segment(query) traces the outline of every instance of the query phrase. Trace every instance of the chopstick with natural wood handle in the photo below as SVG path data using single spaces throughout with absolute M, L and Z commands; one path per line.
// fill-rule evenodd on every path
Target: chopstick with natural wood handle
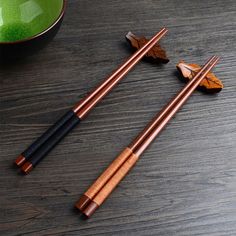
M 19 167 L 24 164 L 22 168 L 23 172 L 27 173 L 42 160 L 45 155 L 72 129 L 83 119 L 84 119 L 88 112 L 108 93 L 129 71 L 166 33 L 168 29 L 164 28 L 159 32 L 146 44 L 140 49 L 132 56 L 98 87 L 91 93 L 79 102 L 73 109 L 68 112 L 54 125 L 50 128 L 38 139 L 17 158 L 15 162 Z
M 172 105 L 172 106 L 165 115 L 162 120 L 157 123 L 156 122 L 160 116 L 154 119 L 144 130 L 142 134 L 146 133 L 145 137 L 141 135 L 136 138 L 136 142 L 134 142 L 128 147 L 130 155 L 126 159 L 123 163 L 113 175 L 103 186 L 88 203 L 86 207 L 85 205 L 82 210 L 85 215 L 89 217 L 94 213 L 97 208 L 101 205 L 110 194 L 113 190 L 125 176 L 134 165 L 138 159 L 138 158 L 165 126 L 168 122 L 173 116 L 180 108 L 185 102 L 206 75 L 213 67 L 219 59 L 218 57 L 212 57 L 196 76 L 193 80 L 188 83 L 185 87 L 175 98 L 179 98 L 177 100 L 173 99 L 172 101 L 176 100 Z M 145 138 L 140 142 L 141 137 Z M 147 129 L 150 131 L 146 134 Z M 161 113 L 165 113 L 165 109 Z M 149 129 L 151 125 L 153 129 Z M 153 126 L 154 123 L 156 123 L 156 126 Z M 140 145 L 133 145 L 137 143 Z M 78 209 L 78 202 L 76 206 Z M 135 147 L 133 150 L 130 148 Z
M 93 198 L 96 196 L 96 195 L 102 188 L 107 182 L 114 174 L 124 163 L 129 157 L 132 153 L 132 150 L 128 147 L 121 152 L 121 153 L 108 167 L 97 179 L 81 197 L 76 204 L 76 208 L 77 208 L 82 211 L 87 207 L 87 205 L 91 203 Z
M 138 137 L 130 144 L 128 148 L 126 148 L 102 174 L 94 183 L 82 196 L 76 204 L 76 207 L 82 211 L 84 210 L 86 206 L 90 203 L 93 198 L 110 178 L 120 167 L 128 158 L 133 151 L 134 150 L 144 141 L 146 137 L 155 126 L 158 125 L 161 120 L 167 115 L 170 110 L 174 105 L 183 95 L 196 81 L 204 70 L 206 69 L 208 64 L 214 59 L 212 57 L 201 69 L 194 79 L 190 81 L 178 95 L 174 97 L 162 111 L 152 120 Z

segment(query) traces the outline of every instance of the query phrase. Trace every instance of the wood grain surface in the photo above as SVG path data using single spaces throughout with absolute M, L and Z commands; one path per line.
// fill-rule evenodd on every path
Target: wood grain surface
M 134 1 L 124 0 L 70 0 L 61 30 L 52 43 L 38 54 L 14 64 L 0 66 L 0 119 L 1 123 L 0 170 L 0 235 L 6 236 L 21 235 L 34 235 L 38 236 L 51 235 L 139 235 L 190 236 L 194 235 L 223 236 L 236 235 L 236 33 L 236 0 L 200 0 L 196 1 L 184 0 L 138 0 Z M 89 186 L 122 150 L 130 143 L 149 121 L 184 85 L 179 79 L 175 65 L 182 59 L 189 63 L 203 64 L 213 54 L 221 56 L 221 60 L 214 70 L 215 74 L 223 81 L 225 87 L 219 95 L 206 95 L 197 91 L 140 159 L 134 168 L 92 218 L 85 222 L 74 208 L 74 204 Z M 60 143 L 30 175 L 22 176 L 13 168 L 12 163 L 20 152 L 70 108 L 91 89 L 98 84 L 129 56 L 131 51 L 124 37 L 128 31 L 150 37 L 164 26 L 170 30 L 161 43 L 166 50 L 171 61 L 166 65 L 156 65 L 141 61 L 126 77 L 91 113 L 81 124 Z

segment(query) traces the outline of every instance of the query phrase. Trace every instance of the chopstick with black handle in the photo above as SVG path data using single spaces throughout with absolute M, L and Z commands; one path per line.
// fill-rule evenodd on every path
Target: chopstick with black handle
M 113 161 L 113 170 L 116 169 L 112 174 L 112 163 L 108 168 L 108 170 L 110 166 L 110 176 L 104 182 L 104 175 L 108 172 L 107 169 L 101 175 L 87 191 L 76 204 L 76 207 L 81 210 L 89 218 L 96 210 L 106 199 L 120 182 L 127 174 L 129 171 L 135 164 L 143 152 L 150 144 L 166 125 L 168 122 L 176 113 L 186 101 L 202 80 L 206 75 L 213 67 L 217 62 L 220 58 L 213 56 L 206 64 L 198 73 L 193 80 L 188 83 L 185 87 L 160 113 L 143 131 L 122 153 L 118 158 Z M 120 166 L 117 165 L 121 162 Z
M 73 109 L 68 112 L 54 125 L 50 128 L 38 139 L 31 145 L 16 159 L 15 163 L 19 166 L 23 165 L 21 169 L 25 173 L 27 173 L 41 161 L 44 157 L 65 135 L 78 124 L 99 101 L 118 83 L 145 54 L 166 34 L 167 30 L 168 29 L 164 28 L 159 32 L 151 39 L 122 65 L 109 77 L 99 86 L 92 92 L 78 103 Z
M 20 166 L 32 156 L 36 150 L 37 150 L 54 134 L 66 123 L 73 117 L 75 117 L 75 112 L 74 114 L 73 110 L 71 110 L 67 112 L 53 125 L 42 135 L 35 141 L 23 152 L 18 157 L 15 161 L 16 166 Z
M 21 169 L 23 172 L 23 173 L 27 174 L 44 158 L 53 148 L 58 143 L 65 137 L 67 133 L 68 133 L 81 121 L 79 117 L 74 113 L 74 114 L 66 123 L 62 125 L 60 129 L 57 130 L 54 135 L 50 138 L 39 148 L 37 150 L 30 159 L 26 161 L 21 168 Z

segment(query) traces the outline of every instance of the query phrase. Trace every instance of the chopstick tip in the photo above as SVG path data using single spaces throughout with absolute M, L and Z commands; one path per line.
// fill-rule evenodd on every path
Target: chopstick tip
M 28 162 L 27 162 L 22 166 L 21 170 L 24 174 L 28 174 L 33 168 L 33 167 L 32 163 Z
M 216 64 L 220 59 L 220 57 L 218 56 L 216 56 Z
M 221 58 L 218 56 L 214 55 L 214 57 L 213 55 L 211 59 L 215 60 L 213 61 L 215 62 L 216 60 L 216 62 Z
M 165 27 L 163 27 L 159 32 L 158 31 L 154 37 L 163 37 L 168 31 L 169 30 Z
M 83 211 L 91 201 L 91 199 L 85 195 L 82 195 L 80 199 L 76 202 L 75 206 L 78 210 Z
M 22 155 L 18 156 L 14 163 L 19 167 L 22 166 L 25 161 L 26 158 Z
M 83 212 L 84 215 L 88 218 L 90 218 L 97 209 L 99 206 L 98 204 L 93 201 L 91 201 L 91 202 L 88 206 Z
M 163 27 L 161 31 L 163 31 L 164 34 L 168 32 L 168 29 L 165 27 Z
M 213 65 L 212 66 L 216 65 L 218 62 L 220 58 L 221 57 L 219 57 L 215 55 L 211 58 L 211 63 L 209 63 Z

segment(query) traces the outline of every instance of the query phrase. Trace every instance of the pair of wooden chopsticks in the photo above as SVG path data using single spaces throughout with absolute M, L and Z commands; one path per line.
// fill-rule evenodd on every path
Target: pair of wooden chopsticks
M 21 170 L 25 173 L 29 173 L 53 148 L 57 143 L 82 120 L 86 117 L 86 116 L 99 101 L 117 84 L 146 53 L 167 33 L 167 29 L 165 27 L 152 38 L 141 48 L 122 65 L 109 77 L 99 86 L 77 104 L 74 108 L 70 110 L 41 136 L 34 142 L 15 160 L 15 164 L 20 167 L 21 165 Z
M 80 210 L 89 218 L 96 210 L 106 199 L 134 165 L 144 151 L 165 126 L 168 122 L 175 114 L 181 107 L 200 83 L 218 61 L 220 59 L 214 55 L 202 68 L 196 75 L 168 104 L 147 126 L 141 133 L 110 165 L 100 176 L 89 188 L 78 201 L 75 206 Z

